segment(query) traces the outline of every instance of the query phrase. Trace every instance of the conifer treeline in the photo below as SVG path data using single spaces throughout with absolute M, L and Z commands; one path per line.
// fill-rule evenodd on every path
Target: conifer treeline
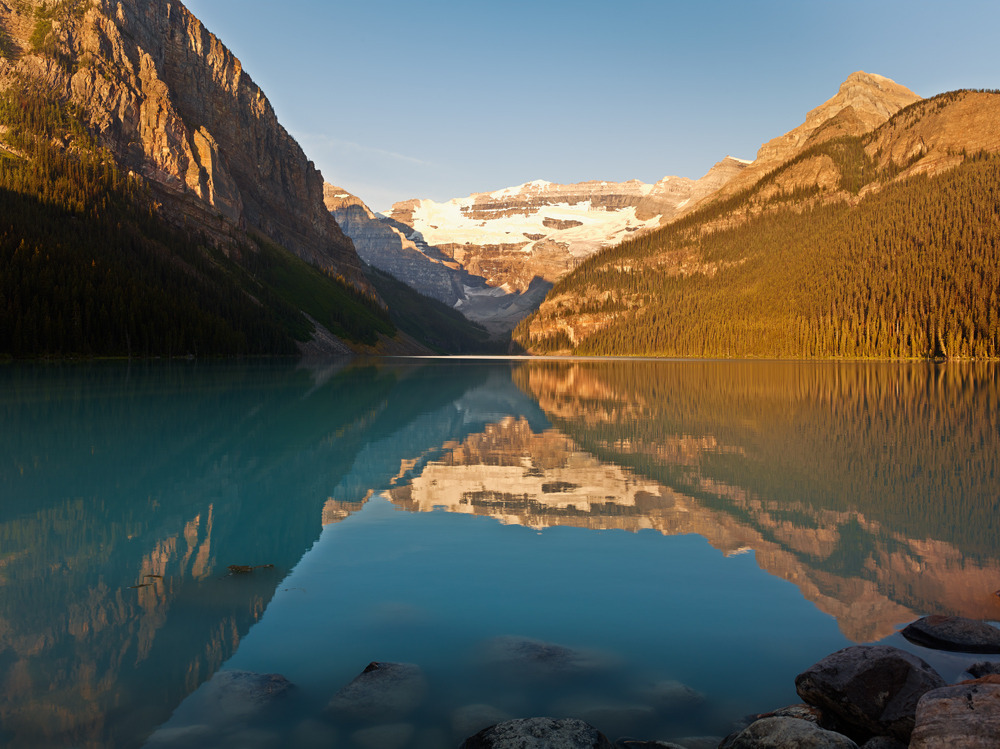
M 0 151 L 0 353 L 16 356 L 152 356 L 297 354 L 296 341 L 309 340 L 315 326 L 298 310 L 302 309 L 342 338 L 375 344 L 378 332 L 391 336 L 396 331 L 379 304 L 261 238 L 238 247 L 243 266 L 203 239 L 171 228 L 157 215 L 140 181 L 122 175 L 110 155 L 99 148 L 71 109 L 24 89 L 0 94 L 0 122 L 9 128 Z
M 550 300 L 568 295 L 567 317 L 580 311 L 604 317 L 605 327 L 573 345 L 564 331 L 552 325 L 548 334 L 532 336 L 530 317 L 515 331 L 514 340 L 533 351 L 571 350 L 580 354 L 732 357 L 847 358 L 998 357 L 1000 349 L 1000 157 L 975 154 L 958 167 L 933 177 L 919 176 L 888 184 L 853 207 L 846 202 L 771 209 L 728 229 L 702 234 L 698 226 L 755 203 L 750 193 L 741 194 L 650 235 L 626 242 L 592 257 L 550 291 Z M 892 175 L 877 175 L 858 138 L 842 138 L 818 148 L 834 158 L 841 175 L 841 189 L 856 194 L 863 185 Z M 771 202 L 788 201 L 792 196 L 778 194 Z M 560 314 L 541 310 L 539 320 Z

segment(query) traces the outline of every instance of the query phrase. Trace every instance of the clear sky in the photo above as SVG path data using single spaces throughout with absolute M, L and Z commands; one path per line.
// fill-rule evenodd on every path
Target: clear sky
M 802 123 L 808 111 L 835 94 L 841 82 L 855 69 L 882 74 L 926 97 L 955 88 L 1000 88 L 1000 1 L 807 0 L 616 0 L 612 1 L 508 0 L 497 2 L 419 0 L 184 0 L 189 9 L 241 59 L 247 72 L 265 90 L 281 121 L 328 180 L 358 195 L 377 211 L 408 198 L 450 199 L 541 179 L 561 183 L 597 180 L 654 182 L 669 174 L 697 178 L 726 154 L 751 159 L 761 143 Z

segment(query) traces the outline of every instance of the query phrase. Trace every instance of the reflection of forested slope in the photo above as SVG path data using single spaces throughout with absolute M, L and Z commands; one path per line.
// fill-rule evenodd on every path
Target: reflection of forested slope
M 460 397 L 470 378 L 436 378 L 431 371 L 356 366 L 316 373 L 281 365 L 197 365 L 127 367 L 123 365 L 0 367 L 0 497 L 0 712 L 0 743 L 13 746 L 133 744 L 169 715 L 171 709 L 233 653 L 242 635 L 262 613 L 282 577 L 319 535 L 323 503 L 374 433 L 391 434 L 429 409 L 438 409 Z M 275 568 L 239 578 L 224 576 L 228 564 L 275 564 Z
M 820 513 L 854 511 L 907 538 L 946 541 L 972 557 L 997 559 L 1000 524 L 1000 369 L 995 365 L 825 365 L 695 362 L 531 363 L 516 371 L 517 382 L 534 395 L 557 427 L 600 458 L 620 464 L 713 506 L 752 519 L 746 507 L 730 500 L 737 490 L 794 527 L 816 528 Z M 840 526 L 840 544 L 823 562 L 824 568 L 861 574 L 873 548 L 889 542 L 856 522 Z

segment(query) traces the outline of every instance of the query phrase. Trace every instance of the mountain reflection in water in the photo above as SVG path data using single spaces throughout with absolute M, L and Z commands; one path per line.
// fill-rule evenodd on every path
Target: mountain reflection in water
M 0 369 L 3 461 L 0 474 L 0 742 L 15 746 L 135 746 L 234 654 L 300 559 L 308 559 L 323 526 L 349 519 L 377 495 L 410 513 L 445 509 L 539 529 L 553 526 L 700 535 L 727 556 L 752 550 L 761 569 L 792 583 L 854 642 L 874 641 L 893 634 L 897 624 L 933 612 L 1000 620 L 1000 466 L 1000 384 L 995 364 L 862 364 L 530 360 L 488 363 L 356 363 L 307 368 L 285 365 L 6 366 Z M 274 564 L 244 576 L 226 575 L 229 564 Z

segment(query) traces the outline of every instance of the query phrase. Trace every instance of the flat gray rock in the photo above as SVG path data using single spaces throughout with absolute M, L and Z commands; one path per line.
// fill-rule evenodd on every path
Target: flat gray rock
M 983 621 L 955 616 L 932 615 L 920 619 L 912 623 L 902 630 L 901 634 L 911 642 L 932 649 L 962 652 L 989 654 L 1000 654 L 1000 629 Z
M 761 719 L 739 732 L 729 736 L 719 745 L 719 749 L 858 749 L 857 744 L 845 735 L 825 730 L 812 722 L 790 717 L 771 717 Z
M 988 684 L 968 684 L 941 688 L 925 693 L 917 706 L 916 725 L 909 745 L 910 749 L 937 749 L 944 746 L 950 749 L 996 749 L 1000 744 L 1000 685 Z
M 342 719 L 387 722 L 397 721 L 413 712 L 425 699 L 427 691 L 426 681 L 419 667 L 413 664 L 382 662 L 372 662 L 352 681 L 335 694 L 328 705 L 327 711 Z
M 862 739 L 880 735 L 891 735 L 907 743 L 913 729 L 917 703 L 926 692 L 945 686 L 943 678 L 923 660 L 905 651 L 887 646 L 853 646 L 831 654 L 795 678 L 796 690 L 804 701 L 831 714 L 846 725 L 842 729 Z
M 612 743 L 599 731 L 584 721 L 573 719 L 530 718 L 507 721 L 483 730 L 464 741 L 459 749 L 613 749 Z
M 510 715 L 492 705 L 478 703 L 464 706 L 454 711 L 452 715 L 452 727 L 455 734 L 460 737 L 466 737 L 491 726 L 512 719 Z

